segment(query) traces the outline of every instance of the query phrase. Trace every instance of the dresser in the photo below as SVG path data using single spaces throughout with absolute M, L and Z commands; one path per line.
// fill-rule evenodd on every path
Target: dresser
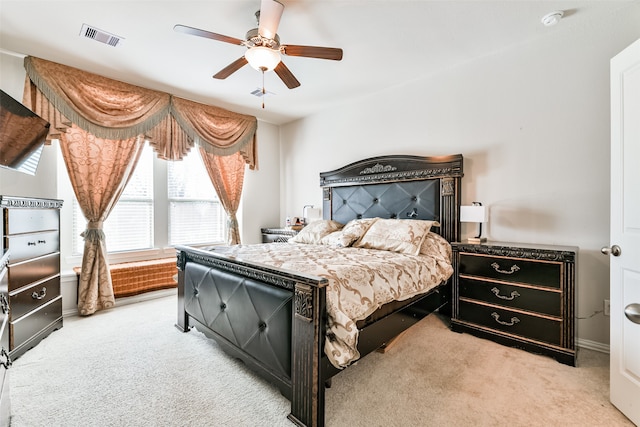
M 561 363 L 576 366 L 576 357 L 574 315 L 576 270 L 578 247 L 521 244 L 501 242 L 488 242 L 484 244 L 452 243 L 454 274 L 452 280 L 453 296 L 451 328 L 457 332 L 465 332 L 506 345 L 553 357 Z
M 262 238 L 262 243 L 286 242 L 292 237 L 296 235 L 300 230 L 293 230 L 289 228 L 261 228 Z
M 62 299 L 60 291 L 60 238 L 59 233 L 61 200 L 4 196 L 0 196 L 0 208 L 2 212 L 4 239 L 4 246 L 10 253 L 8 268 L 8 295 L 9 317 L 8 324 L 10 357 L 15 360 L 53 331 L 62 327 Z
M 10 390 L 9 386 L 10 382 L 9 373 L 9 369 L 11 365 L 11 359 L 9 355 L 9 328 L 8 324 L 9 320 L 8 285 L 8 267 L 9 253 L 0 246 L 0 427 L 4 427 L 10 424 L 11 407 L 10 402 Z M 2 227 L 0 227 L 0 239 L 3 239 Z

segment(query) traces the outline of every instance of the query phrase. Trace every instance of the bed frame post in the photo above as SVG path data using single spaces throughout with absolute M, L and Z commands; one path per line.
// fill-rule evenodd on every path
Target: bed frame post
M 459 241 L 460 232 L 459 209 L 461 198 L 460 189 L 459 191 L 461 177 L 445 177 L 440 179 L 441 213 L 440 218 L 444 218 L 441 221 L 441 229 L 440 234 L 450 242 L 455 242 Z
M 183 332 L 188 332 L 190 328 L 188 320 L 188 316 L 185 310 L 184 297 L 184 287 L 185 275 L 184 271 L 187 260 L 186 254 L 178 250 L 177 255 L 178 282 L 177 291 L 177 302 L 178 306 L 176 328 Z
M 300 283 L 295 284 L 292 317 L 292 356 L 291 379 L 292 387 L 291 412 L 288 417 L 293 422 L 301 426 L 324 427 L 325 389 L 321 371 L 321 359 L 324 347 L 323 316 L 325 312 L 326 292 L 324 285 L 312 285 Z

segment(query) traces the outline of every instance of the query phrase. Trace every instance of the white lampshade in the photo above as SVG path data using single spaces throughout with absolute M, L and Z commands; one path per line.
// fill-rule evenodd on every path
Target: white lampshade
M 485 206 L 479 205 L 475 205 L 471 206 L 460 206 L 460 222 L 484 223 L 488 221 L 488 212 Z
M 263 46 L 256 46 L 247 50 L 245 54 L 245 58 L 253 69 L 261 71 L 271 71 L 280 63 L 281 59 L 279 51 Z
M 482 244 L 488 240 L 482 236 L 482 223 L 488 222 L 488 212 L 485 206 L 478 202 L 473 202 L 473 206 L 460 206 L 460 222 L 464 222 L 479 223 L 478 228 L 478 235 L 467 239 L 467 242 L 477 244 Z

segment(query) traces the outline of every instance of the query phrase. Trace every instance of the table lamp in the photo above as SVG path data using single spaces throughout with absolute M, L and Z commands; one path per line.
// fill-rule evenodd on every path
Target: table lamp
M 478 236 L 467 239 L 468 243 L 474 243 L 479 244 L 487 241 L 486 237 L 482 237 L 482 223 L 488 222 L 488 212 L 485 206 L 484 206 L 479 202 L 472 202 L 472 206 L 460 206 L 460 221 L 463 222 L 479 223 Z

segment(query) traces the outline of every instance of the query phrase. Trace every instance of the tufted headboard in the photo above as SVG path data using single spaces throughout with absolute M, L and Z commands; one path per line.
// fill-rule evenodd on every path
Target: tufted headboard
M 352 219 L 376 217 L 387 218 L 434 220 L 440 222 L 440 229 L 433 229 L 450 242 L 459 241 L 460 227 L 459 220 L 460 198 L 460 185 L 463 174 L 463 158 L 461 154 L 447 156 L 427 157 L 403 155 L 395 155 L 375 157 L 355 162 L 330 172 L 320 173 L 320 184 L 323 189 L 323 219 L 332 219 L 345 224 Z

